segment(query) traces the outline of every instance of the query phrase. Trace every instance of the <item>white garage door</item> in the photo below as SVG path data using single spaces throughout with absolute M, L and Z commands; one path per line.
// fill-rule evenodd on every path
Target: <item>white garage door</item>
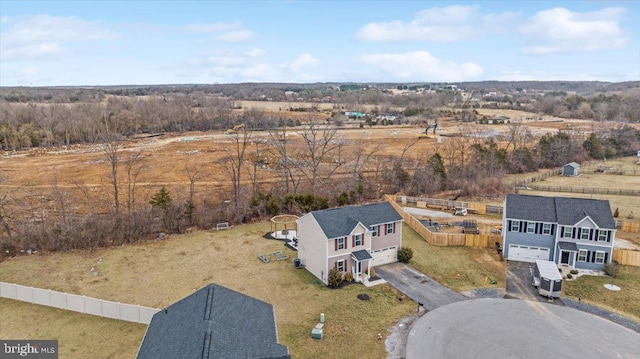
M 539 259 L 542 260 L 549 260 L 549 248 L 538 247 L 517 245 L 510 245 L 508 253 L 508 260 L 520 261 L 529 262 L 534 262 Z
M 372 266 L 376 266 L 384 264 L 396 262 L 397 260 L 397 246 L 392 246 L 394 247 L 390 247 L 376 250 L 371 253 L 372 257 Z

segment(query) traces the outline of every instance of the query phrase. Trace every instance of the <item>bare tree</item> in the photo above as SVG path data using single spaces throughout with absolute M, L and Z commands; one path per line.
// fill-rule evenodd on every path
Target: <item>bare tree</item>
M 235 131 L 235 133 L 231 134 L 232 138 L 232 144 L 228 150 L 227 149 L 228 154 L 225 159 L 226 167 L 231 179 L 232 183 L 234 199 L 234 204 L 238 207 L 242 186 L 242 169 L 244 162 L 246 149 L 251 139 L 251 135 L 247 130 L 246 125 L 245 125 Z
M 343 146 L 343 142 L 340 139 L 337 133 L 337 128 L 331 127 L 323 126 L 311 121 L 301 133 L 306 148 L 296 162 L 296 166 L 300 169 L 309 182 L 311 187 L 311 193 L 316 193 L 318 183 L 322 181 L 320 168 L 323 163 L 328 163 L 327 170 L 326 179 L 330 179 L 334 172 L 344 163 L 340 157 L 340 152 Z M 334 159 L 328 157 L 336 152 L 339 156 Z
M 285 185 L 285 193 L 290 193 L 290 179 L 293 183 L 292 171 L 291 170 L 292 165 L 287 150 L 287 120 L 282 120 L 282 129 L 274 129 L 269 131 L 269 141 L 271 146 L 277 151 L 280 158 L 278 165 L 283 171 L 283 177 Z
M 109 115 L 105 109 L 101 137 L 104 142 L 101 150 L 110 167 L 110 171 L 108 177 L 110 183 L 113 189 L 114 211 L 115 218 L 118 218 L 120 214 L 119 189 L 118 174 L 120 158 L 119 157 L 119 150 L 122 145 L 118 142 L 119 138 L 119 134 L 117 130 L 117 126 L 110 121 L 113 113 L 109 113 Z
M 195 208 L 194 198 L 195 194 L 195 186 L 197 181 L 201 178 L 202 172 L 202 166 L 194 162 L 185 164 L 185 172 L 189 180 L 189 188 L 188 201 L 186 204 L 186 213 L 190 223 L 193 224 L 193 212 Z
M 124 163 L 126 172 L 127 180 L 127 212 L 130 217 L 133 211 L 135 211 L 135 191 L 137 183 L 137 180 L 143 170 L 145 166 L 144 162 L 144 158 L 142 152 L 138 150 L 130 153 L 124 158 Z

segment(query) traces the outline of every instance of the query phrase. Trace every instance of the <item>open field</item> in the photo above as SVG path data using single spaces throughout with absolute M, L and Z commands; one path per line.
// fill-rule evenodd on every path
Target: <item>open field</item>
M 134 358 L 146 329 L 146 325 L 110 319 L 21 302 L 0 297 L 0 339 L 57 339 L 59 343 L 59 358 Z
M 620 266 L 618 276 L 613 283 L 622 288 L 618 293 L 604 288 L 604 284 L 611 283 L 611 277 L 595 276 L 581 276 L 575 280 L 571 281 L 565 281 L 563 288 L 563 295 L 575 300 L 581 295 L 583 301 L 597 305 L 626 316 L 630 316 L 635 320 L 640 322 L 640 267 Z

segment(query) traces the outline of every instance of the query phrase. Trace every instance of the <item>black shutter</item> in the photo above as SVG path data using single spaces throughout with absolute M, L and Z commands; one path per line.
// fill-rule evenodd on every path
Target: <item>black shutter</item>
M 535 233 L 537 234 L 541 234 L 541 228 L 542 224 L 540 223 L 536 223 L 535 226 Z
M 555 224 L 551 224 L 551 235 L 555 235 L 556 224 L 555 226 Z
M 593 262 L 591 263 L 595 262 L 595 253 L 596 255 L 595 251 L 592 251 L 591 254 L 591 258 L 590 262 Z
M 524 227 L 525 227 L 527 222 L 525 221 L 520 221 L 520 225 L 519 232 L 524 232 Z
M 507 228 L 502 230 L 511 231 L 511 222 L 512 222 L 511 220 L 507 220 Z
M 572 237 L 570 238 L 575 239 L 576 237 L 576 235 L 577 229 L 574 227 L 572 231 Z
M 590 229 L 589 232 L 589 240 L 596 240 L 598 239 L 594 237 L 594 229 Z
M 608 254 L 610 253 L 605 252 L 604 261 L 604 263 L 608 263 Z
M 591 231 L 593 231 L 593 236 L 594 240 L 598 240 L 599 239 L 599 235 L 600 231 L 597 229 Z
M 612 231 L 608 231 L 607 234 L 607 242 L 610 242 L 611 240 Z

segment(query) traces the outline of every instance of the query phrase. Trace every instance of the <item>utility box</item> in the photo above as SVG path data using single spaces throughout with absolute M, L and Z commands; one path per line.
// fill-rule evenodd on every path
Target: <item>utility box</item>
M 540 260 L 536 260 L 534 272 L 534 281 L 533 285 L 537 287 L 539 294 L 545 296 L 559 298 L 561 295 L 562 281 L 562 277 L 555 263 L 551 261 Z

